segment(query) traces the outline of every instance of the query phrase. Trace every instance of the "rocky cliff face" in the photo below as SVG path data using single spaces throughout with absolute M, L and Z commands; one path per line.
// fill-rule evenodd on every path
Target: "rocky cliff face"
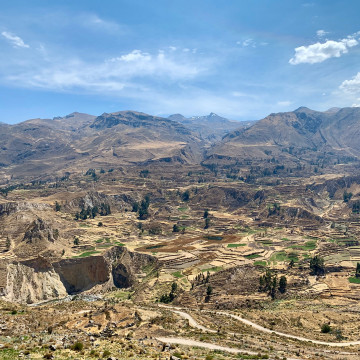
M 103 256 L 94 256 L 92 257 L 73 259 L 65 259 L 53 264 L 53 267 L 55 271 L 59 276 L 68 294 L 73 294 L 89 290 L 99 284 L 103 284 L 109 281 L 111 277 L 111 267 L 110 265 Z
M 28 304 L 51 299 L 64 297 L 68 295 L 84 292 L 93 292 L 101 290 L 105 290 L 114 287 L 123 288 L 127 288 L 135 284 L 143 267 L 151 265 L 157 266 L 157 258 L 148 255 L 131 252 L 123 247 L 114 247 L 101 256 L 96 256 L 84 258 L 66 259 L 52 263 L 41 257 L 26 261 L 9 263 L 6 268 L 7 276 L 6 283 L 0 295 L 10 302 L 28 303 Z

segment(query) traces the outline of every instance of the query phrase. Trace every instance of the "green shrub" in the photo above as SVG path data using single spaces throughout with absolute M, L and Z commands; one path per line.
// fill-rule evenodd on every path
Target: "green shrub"
M 82 351 L 84 347 L 84 344 L 81 342 L 76 342 L 71 346 L 71 350 L 76 351 Z
M 105 358 L 109 357 L 111 354 L 109 350 L 104 350 L 103 355 L 102 357 Z
M 329 333 L 331 332 L 331 328 L 330 325 L 325 323 L 325 325 L 324 323 L 321 327 L 321 332 L 324 333 Z

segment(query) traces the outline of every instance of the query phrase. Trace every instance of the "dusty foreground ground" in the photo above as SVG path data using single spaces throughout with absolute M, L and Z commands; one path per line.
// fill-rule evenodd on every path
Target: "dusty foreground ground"
M 51 358 L 58 359 L 98 359 L 102 358 L 125 359 L 293 359 L 358 359 L 360 355 L 360 345 L 348 346 L 335 346 L 342 342 L 356 341 L 358 331 L 356 314 L 350 311 L 340 315 L 336 308 L 319 300 L 312 306 L 303 302 L 301 314 L 295 310 L 302 302 L 282 302 L 272 303 L 267 309 L 236 312 L 220 311 L 177 309 L 173 306 L 136 304 L 129 298 L 129 293 L 122 291 L 116 291 L 101 299 L 93 297 L 67 299 L 62 301 L 29 307 L 5 303 L 1 303 L 0 318 L 0 359 L 28 358 L 33 359 Z M 315 332 L 308 330 L 323 322 L 324 316 L 333 321 L 331 324 L 343 325 L 341 331 L 353 329 L 351 338 L 336 338 L 336 332 L 322 335 L 318 327 Z M 324 345 L 289 338 L 270 331 L 264 331 L 263 327 L 274 331 L 278 329 L 293 336 L 303 336 L 310 340 L 319 340 L 330 344 Z M 260 326 L 252 326 L 237 320 L 236 316 L 250 320 Z

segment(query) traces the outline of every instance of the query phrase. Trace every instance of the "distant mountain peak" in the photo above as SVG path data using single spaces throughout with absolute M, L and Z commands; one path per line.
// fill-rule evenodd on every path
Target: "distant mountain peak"
M 332 107 L 330 108 L 324 112 L 328 113 L 336 113 L 342 108 L 336 107 Z
M 308 107 L 302 106 L 298 108 L 293 112 L 312 112 L 315 111 L 308 108 Z

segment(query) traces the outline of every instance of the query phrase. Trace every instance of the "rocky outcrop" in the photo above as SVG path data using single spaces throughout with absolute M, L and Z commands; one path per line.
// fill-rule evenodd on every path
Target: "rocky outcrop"
M 136 281 L 137 275 L 143 272 L 143 268 L 149 265 L 157 266 L 157 259 L 150 255 L 133 252 L 128 251 L 128 249 L 124 247 L 114 247 L 108 251 L 105 255 L 111 265 L 113 282 L 115 287 L 122 288 L 126 288 L 132 286 Z
M 22 211 L 27 211 L 38 210 L 42 211 L 44 210 L 48 210 L 52 207 L 51 206 L 47 204 L 34 203 L 28 202 L 6 202 L 0 204 L 0 216 L 7 215 L 8 215 Z
M 35 220 L 34 220 L 32 224 L 29 226 L 24 235 L 24 237 L 22 241 L 26 242 L 28 244 L 32 244 L 38 242 L 46 241 L 55 242 L 58 236 L 58 230 L 53 230 L 51 226 L 46 223 L 46 222 L 39 218 Z
M 136 284 L 140 275 L 143 273 L 143 268 L 150 266 L 157 267 L 157 259 L 149 255 L 131 252 L 124 247 L 114 247 L 101 256 L 95 256 L 83 258 L 78 258 L 66 259 L 52 263 L 43 257 L 39 257 L 25 261 L 9 263 L 6 268 L 7 275 L 6 282 L 3 286 L 0 296 L 11 302 L 28 303 L 28 304 L 84 292 L 95 292 L 101 290 L 106 290 L 113 287 L 122 288 L 127 288 Z

